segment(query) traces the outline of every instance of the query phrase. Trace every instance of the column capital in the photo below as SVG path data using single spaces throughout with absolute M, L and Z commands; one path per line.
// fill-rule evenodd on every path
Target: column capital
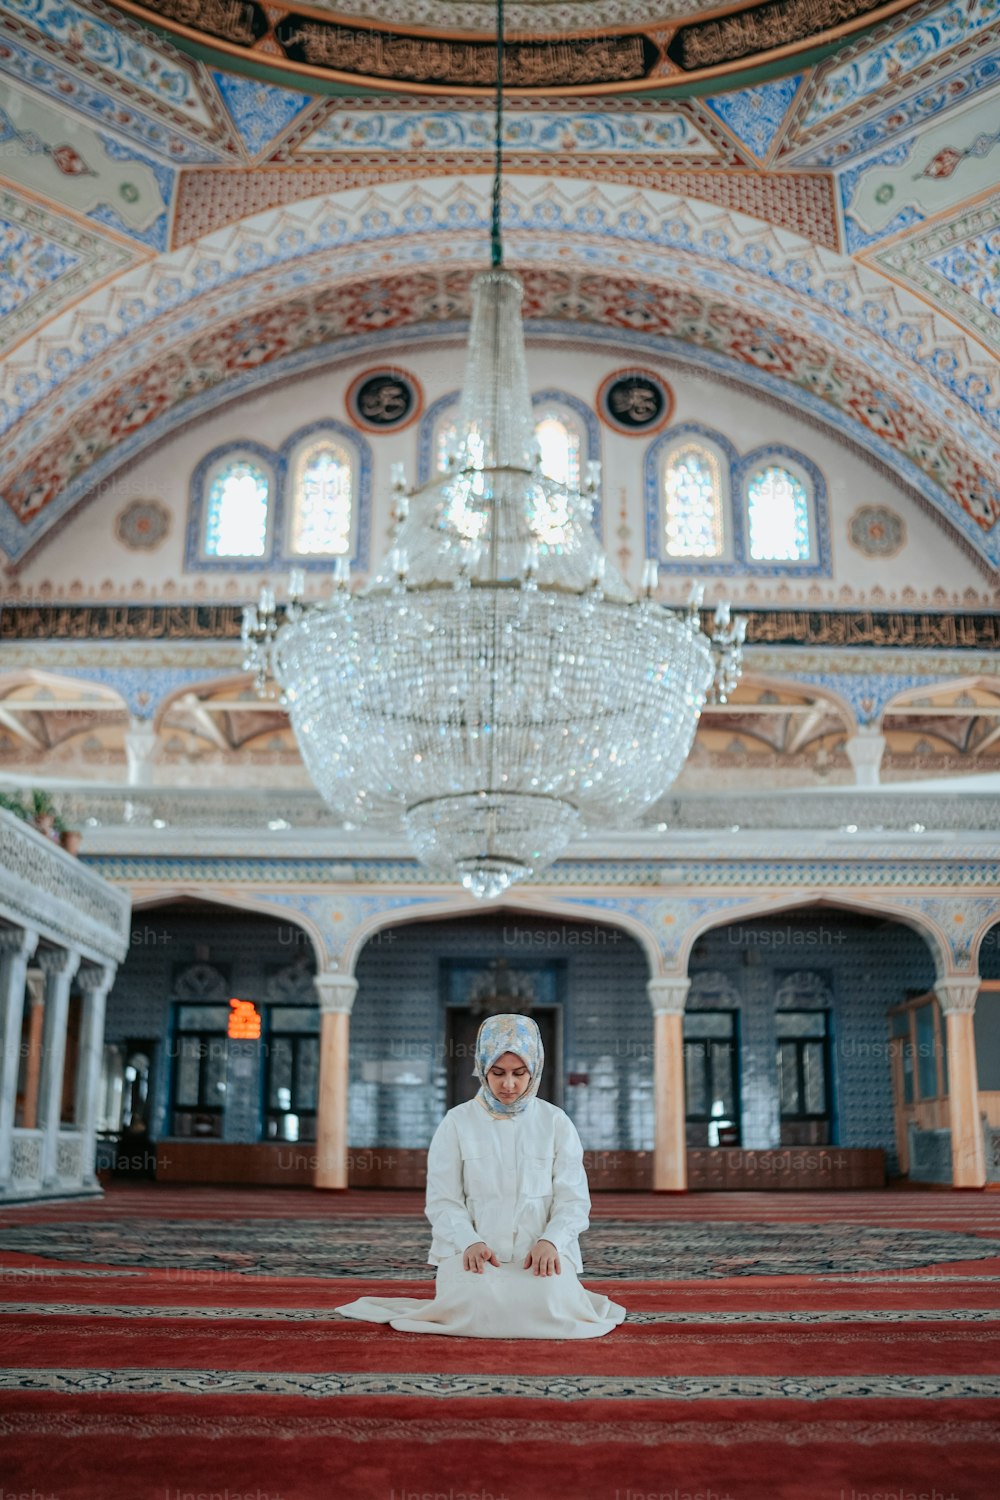
M 114 980 L 116 969 L 111 966 L 89 963 L 85 963 L 80 966 L 77 976 L 77 982 L 80 989 L 85 993 L 94 993 L 109 990 Z
M 874 727 L 865 726 L 855 735 L 846 739 L 844 747 L 855 773 L 856 784 L 860 786 L 879 786 L 879 771 L 886 747 L 885 737 Z
M 654 1014 L 683 1015 L 691 982 L 690 977 L 686 975 L 675 975 L 650 979 L 647 983 L 647 992 Z
M 33 1007 L 39 1007 L 44 1004 L 45 992 L 45 976 L 40 969 L 29 968 L 26 975 L 26 987 L 29 1005 Z
M 315 976 L 314 982 L 319 994 L 321 1014 L 339 1013 L 350 1015 L 352 1010 L 358 987 L 358 981 L 354 976 L 337 973 L 323 973 Z
M 955 975 L 935 980 L 934 992 L 938 999 L 943 1014 L 973 1014 L 981 984 L 981 977 L 977 975 Z
M 78 950 L 63 948 L 40 948 L 35 955 L 35 962 L 50 980 L 66 974 L 71 981 L 80 966 L 81 956 Z
M 16 927 L 0 928 L 0 956 L 9 955 L 15 958 L 23 957 L 27 959 L 33 955 L 39 941 L 39 933 L 33 930 Z

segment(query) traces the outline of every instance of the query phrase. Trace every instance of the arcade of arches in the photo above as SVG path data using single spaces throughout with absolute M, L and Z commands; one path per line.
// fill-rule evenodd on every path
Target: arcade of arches
M 741 920 L 704 908 L 683 965 L 671 974 L 651 969 L 648 932 L 598 900 L 572 916 L 534 907 L 369 922 L 354 937 L 354 958 L 342 971 L 318 971 L 317 942 L 297 921 L 195 899 L 145 905 L 134 914 L 128 951 L 108 998 L 96 1120 L 98 1171 L 175 1182 L 226 1182 L 329 1187 L 422 1187 L 427 1144 L 445 1109 L 472 1094 L 471 1047 L 479 1021 L 493 1010 L 516 1009 L 536 1016 L 546 1041 L 546 1096 L 569 1112 L 581 1135 L 594 1189 L 874 1187 L 893 1177 L 970 1187 L 1000 1177 L 999 924 L 983 933 L 978 992 L 937 975 L 930 930 L 874 905 L 805 904 Z M 43 993 L 33 996 L 23 1024 L 27 1050 L 14 1125 L 35 1128 Z M 81 1022 L 77 1014 L 68 1029 L 75 1056 Z

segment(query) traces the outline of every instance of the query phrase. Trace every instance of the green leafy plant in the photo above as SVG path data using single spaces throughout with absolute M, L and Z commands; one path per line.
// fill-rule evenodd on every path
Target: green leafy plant
M 55 811 L 55 804 L 51 793 L 45 790 L 34 789 L 31 794 L 31 811 L 36 818 L 54 815 Z
M 31 814 L 21 798 L 20 794 L 0 792 L 0 809 L 7 811 L 24 822 L 30 821 Z

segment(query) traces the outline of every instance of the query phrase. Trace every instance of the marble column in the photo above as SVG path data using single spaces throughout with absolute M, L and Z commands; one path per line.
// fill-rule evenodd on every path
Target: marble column
M 354 976 L 336 973 L 317 975 L 314 981 L 319 994 L 321 1018 L 319 1079 L 317 1121 L 317 1164 L 314 1184 L 317 1188 L 344 1190 L 348 1185 L 348 1129 L 349 1039 L 350 1016 L 358 986 Z
M 953 1188 L 983 1188 L 986 1182 L 985 1144 L 980 1110 L 974 1028 L 974 1012 L 981 981 L 979 975 L 963 975 L 937 979 L 934 988 L 946 1021 L 947 1060 Z
M 0 1026 L 3 1030 L 0 1045 L 0 1190 L 10 1181 L 12 1139 L 19 1069 L 22 1024 L 28 963 L 38 943 L 38 933 L 32 930 L 12 927 L 0 930 Z
M 42 1079 L 40 1094 L 39 1122 L 44 1132 L 42 1154 L 42 1189 L 57 1186 L 57 1151 L 61 1117 L 69 995 L 72 981 L 80 964 L 81 955 L 74 949 L 42 949 L 37 956 L 37 961 L 45 976 L 45 1007 L 43 1033 Z
M 880 768 L 886 746 L 886 741 L 883 735 L 873 730 L 862 729 L 858 734 L 847 739 L 845 743 L 845 750 L 854 770 L 857 786 L 874 787 L 880 785 Z
M 25 1129 L 36 1129 L 38 1121 L 38 1108 L 41 1074 L 41 1063 L 43 1050 L 42 1035 L 44 1012 L 45 977 L 41 970 L 31 969 L 26 974 L 27 999 L 29 1008 L 29 1020 L 23 1112 L 21 1124 Z
M 127 768 L 127 785 L 138 787 L 148 787 L 154 784 L 154 762 L 158 744 L 158 738 L 152 724 L 133 716 L 124 737 Z
M 98 1094 L 102 1072 L 106 1003 L 116 972 L 115 967 L 85 964 L 79 971 L 78 984 L 83 994 L 75 1092 L 75 1120 L 81 1136 L 81 1187 L 100 1190 L 96 1175 L 96 1143 Z
M 683 1027 L 684 1009 L 691 981 L 686 974 L 650 979 L 647 988 L 654 1016 L 654 1106 L 655 1116 L 653 1190 L 680 1192 L 687 1190 L 687 1162 Z

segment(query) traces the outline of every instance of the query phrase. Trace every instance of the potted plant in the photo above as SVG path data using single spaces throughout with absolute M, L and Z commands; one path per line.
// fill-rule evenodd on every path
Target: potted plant
M 31 795 L 32 819 L 35 828 L 47 837 L 56 838 L 55 830 L 56 813 L 52 795 L 46 790 L 34 790 Z
M 22 821 L 29 822 L 29 812 L 19 794 L 0 792 L 0 809 L 7 811 Z
M 60 846 L 70 854 L 75 856 L 79 854 L 82 840 L 82 831 L 67 826 L 61 815 L 55 818 L 55 830 L 58 835 Z

